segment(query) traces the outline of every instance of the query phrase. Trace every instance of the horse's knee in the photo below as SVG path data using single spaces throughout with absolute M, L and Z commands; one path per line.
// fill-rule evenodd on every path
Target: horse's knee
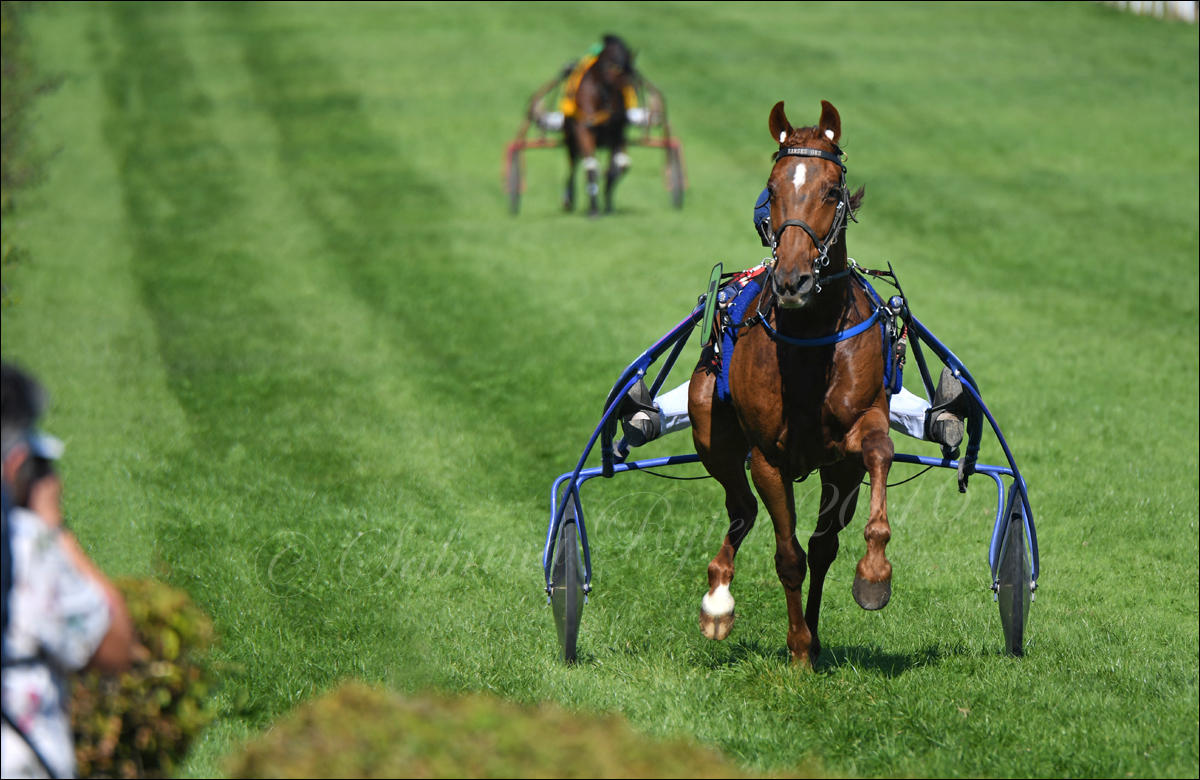
M 893 460 L 894 454 L 894 444 L 886 432 L 873 431 L 863 439 L 861 447 L 863 462 L 868 471 L 873 473 L 878 468 L 889 467 Z

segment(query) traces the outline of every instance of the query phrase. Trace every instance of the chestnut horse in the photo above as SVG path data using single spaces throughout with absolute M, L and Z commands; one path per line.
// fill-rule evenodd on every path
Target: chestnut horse
M 730 593 L 736 552 L 755 522 L 758 506 L 745 475 L 746 453 L 750 453 L 750 476 L 771 517 L 776 539 L 776 570 L 785 592 L 789 622 L 787 641 L 794 662 L 809 667 L 819 655 L 818 620 L 824 579 L 839 550 L 838 533 L 853 516 L 863 475 L 870 474 L 870 516 L 865 529 L 866 553 L 858 563 L 852 595 L 864 610 L 882 609 L 890 598 L 891 565 L 884 554 L 890 534 L 886 505 L 886 482 L 895 449 L 889 436 L 889 401 L 884 389 L 882 337 L 878 327 L 853 328 L 873 318 L 873 306 L 864 288 L 848 270 L 844 231 L 863 194 L 847 192 L 838 141 L 841 135 L 840 117 L 834 106 L 824 100 L 818 126 L 794 128 L 785 115 L 783 101 L 775 105 L 768 120 L 772 141 L 780 145 L 768 183 L 774 260 L 761 293 L 747 311 L 759 313 L 739 329 L 729 369 L 730 401 L 720 401 L 710 363 L 702 360 L 692 378 L 688 401 L 696 449 L 705 468 L 725 489 L 730 529 L 708 570 L 709 588 L 701 603 L 700 628 L 711 639 L 725 639 L 734 623 L 734 601 Z M 809 540 L 807 557 L 797 539 L 794 483 L 816 470 L 821 473 L 822 493 L 817 526 Z M 801 608 L 802 585 L 809 567 L 812 575 L 806 609 Z
M 630 166 L 630 159 L 626 151 L 625 132 L 627 123 L 626 110 L 626 93 L 632 89 L 634 75 L 633 56 L 621 37 L 605 34 L 602 48 L 595 61 L 582 75 L 573 95 L 574 109 L 564 119 L 564 136 L 569 156 L 569 173 L 564 195 L 564 208 L 570 212 L 575 206 L 575 172 L 579 159 L 583 160 L 587 179 L 586 190 L 589 197 L 589 217 L 598 215 L 599 173 L 598 148 L 610 149 L 610 161 L 605 180 L 605 212 L 611 212 L 613 188 L 620 177 Z

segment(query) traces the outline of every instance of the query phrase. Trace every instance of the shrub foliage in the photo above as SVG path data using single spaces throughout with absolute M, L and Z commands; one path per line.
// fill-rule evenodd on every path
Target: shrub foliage
M 525 709 L 485 695 L 446 697 L 430 694 L 411 698 L 351 681 L 328 695 L 304 705 L 248 745 L 227 767 L 230 776 L 251 778 L 284 777 L 737 777 L 745 774 L 715 752 L 686 742 L 662 742 L 636 734 L 618 716 L 600 717 L 567 712 L 549 704 Z
M 126 600 L 142 644 L 132 670 L 117 676 L 103 676 L 92 671 L 78 677 L 74 686 L 72 717 L 79 776 L 165 777 L 178 766 L 193 739 L 214 715 L 205 704 L 213 680 L 209 671 L 200 661 L 201 653 L 213 643 L 213 633 L 210 620 L 185 593 L 154 580 L 123 579 L 116 582 Z

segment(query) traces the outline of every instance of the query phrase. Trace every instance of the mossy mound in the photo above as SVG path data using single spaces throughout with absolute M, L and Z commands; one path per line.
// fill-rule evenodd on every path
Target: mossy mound
M 406 697 L 351 681 L 330 694 L 304 705 L 250 744 L 227 765 L 230 776 L 253 778 L 320 777 L 668 777 L 746 777 L 744 772 L 715 752 L 689 743 L 657 741 L 634 733 L 619 716 L 599 717 L 570 713 L 549 704 L 525 709 L 484 695 Z

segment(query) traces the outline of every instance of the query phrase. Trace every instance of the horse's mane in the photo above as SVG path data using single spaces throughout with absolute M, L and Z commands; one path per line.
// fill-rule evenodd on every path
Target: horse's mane
M 617 64 L 624 72 L 632 69 L 633 59 L 632 52 L 622 38 L 614 34 L 604 34 L 603 39 L 603 48 L 599 57 Z
M 790 146 L 798 146 L 815 143 L 825 150 L 837 154 L 842 152 L 841 148 L 820 133 L 818 125 L 804 127 L 794 128 L 792 134 L 786 138 L 784 144 Z M 856 214 L 860 207 L 865 195 L 865 184 L 850 194 L 849 205 L 852 213 Z

